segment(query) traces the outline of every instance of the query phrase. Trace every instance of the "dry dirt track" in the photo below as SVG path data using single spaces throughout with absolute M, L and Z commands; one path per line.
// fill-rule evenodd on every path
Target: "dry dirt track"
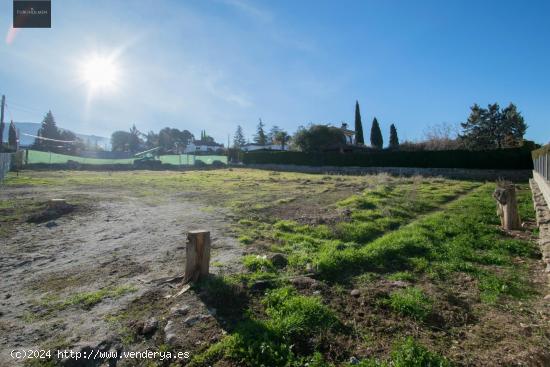
M 90 207 L 56 219 L 54 227 L 27 223 L 20 225 L 13 236 L 1 239 L 0 273 L 2 278 L 0 285 L 0 366 L 14 365 L 9 353 L 12 348 L 36 347 L 62 340 L 73 345 L 89 345 L 104 340 L 110 332 L 105 318 L 154 286 L 154 280 L 181 274 L 184 270 L 185 244 L 185 232 L 196 229 L 210 229 L 213 242 L 212 264 L 219 265 L 212 270 L 236 266 L 242 248 L 230 233 L 222 210 L 202 207 L 181 195 L 157 202 L 148 202 L 136 197 L 114 197 L 111 193 L 101 192 L 72 193 L 92 200 Z M 103 287 L 132 286 L 134 290 L 119 298 L 107 297 L 89 310 L 77 307 L 70 307 L 48 314 L 43 297 L 53 294 L 63 300 L 77 293 L 95 291 Z M 30 196 L 44 200 L 57 195 L 45 188 L 43 192 L 15 192 L 21 196 Z M 0 196 L 15 195 L 5 191 Z

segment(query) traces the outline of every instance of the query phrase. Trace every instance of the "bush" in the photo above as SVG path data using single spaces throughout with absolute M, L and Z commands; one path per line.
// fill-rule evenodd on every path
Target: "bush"
M 223 162 L 219 160 L 214 160 L 211 165 L 212 167 L 217 168 L 225 168 L 227 165 Z
M 430 168 L 459 168 L 482 169 L 532 169 L 533 167 L 530 150 L 523 148 L 478 151 L 458 150 L 422 151 L 369 150 L 349 153 L 328 152 L 316 153 L 311 153 L 291 151 L 287 152 L 272 152 L 266 151 L 245 153 L 243 159 L 244 164 L 284 164 L 318 166 L 348 166 L 371 167 L 407 167 Z
M 201 160 L 195 160 L 194 165 L 197 168 L 203 168 L 207 167 L 207 164 Z

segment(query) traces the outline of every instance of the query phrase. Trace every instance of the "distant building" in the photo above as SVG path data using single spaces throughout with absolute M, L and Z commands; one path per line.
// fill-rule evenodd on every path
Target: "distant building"
M 259 144 L 246 144 L 242 146 L 241 145 L 241 150 L 245 151 L 246 152 L 260 150 L 264 150 L 285 151 L 289 150 L 288 145 L 285 145 L 284 148 L 279 144 L 257 145 Z
M 190 142 L 185 148 L 184 153 L 209 152 L 221 152 L 224 148 L 223 144 L 221 144 L 211 141 L 195 140 Z
M 353 130 L 349 130 L 348 128 L 348 124 L 344 122 L 343 121 L 340 128 L 344 134 L 346 138 L 346 144 L 349 145 L 354 145 L 355 143 L 355 131 Z

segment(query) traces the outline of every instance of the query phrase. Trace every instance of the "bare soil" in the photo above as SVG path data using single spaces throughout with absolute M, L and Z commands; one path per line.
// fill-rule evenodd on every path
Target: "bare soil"
M 9 353 L 12 348 L 38 348 L 47 345 L 77 349 L 87 346 L 119 343 L 121 338 L 120 323 L 110 321 L 136 305 L 151 304 L 177 292 L 177 282 L 162 282 L 166 278 L 175 277 L 184 273 L 186 232 L 198 229 L 210 229 L 213 242 L 212 264 L 214 273 L 238 266 L 242 248 L 235 240 L 226 224 L 225 213 L 220 209 L 205 209 L 182 194 L 156 202 L 97 188 L 83 192 L 62 192 L 68 203 L 76 202 L 77 210 L 41 224 L 20 222 L 1 239 L 0 271 L 2 278 L 0 285 L 0 366 L 14 365 Z M 119 297 L 106 297 L 92 307 L 81 307 L 77 304 L 66 307 L 52 307 L 48 302 L 48 297 L 55 297 L 57 305 L 76 294 L 122 286 L 132 289 Z M 31 190 L 2 188 L 1 199 L 16 197 L 23 199 L 33 198 L 40 203 L 60 196 L 54 187 L 45 186 Z M 192 306 L 201 304 L 192 291 L 176 299 Z M 172 300 L 163 305 L 169 307 L 178 304 Z M 195 307 L 193 312 L 205 311 Z

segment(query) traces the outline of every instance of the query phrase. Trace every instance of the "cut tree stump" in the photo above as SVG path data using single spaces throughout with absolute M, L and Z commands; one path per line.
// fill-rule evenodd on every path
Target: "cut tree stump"
M 186 265 L 184 278 L 184 282 L 187 283 L 192 281 L 194 282 L 208 276 L 209 272 L 210 252 L 211 243 L 209 231 L 198 230 L 188 232 L 188 242 L 186 248 Z
M 497 202 L 497 214 L 500 218 L 502 228 L 506 230 L 514 230 L 521 229 L 521 223 L 516 196 L 515 186 L 512 182 L 502 181 L 497 183 L 497 187 L 493 193 L 493 197 Z

